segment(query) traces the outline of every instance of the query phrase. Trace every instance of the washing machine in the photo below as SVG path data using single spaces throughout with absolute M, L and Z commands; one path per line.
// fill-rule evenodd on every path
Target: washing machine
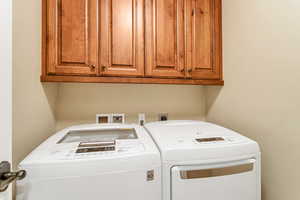
M 37 148 L 20 163 L 19 168 L 27 171 L 27 176 L 24 180 L 17 182 L 17 200 L 81 200 L 85 199 L 96 200 L 118 200 L 122 199 L 129 200 L 159 200 L 161 197 L 161 166 L 160 153 L 152 139 L 142 127 L 135 125 L 108 124 L 106 125 L 85 125 L 70 127 L 59 132 L 47 140 Z
M 186 199 L 191 200 L 261 200 L 260 163 L 260 151 L 259 146 L 256 142 L 233 131 L 210 123 L 194 121 L 166 121 L 164 122 L 158 122 L 150 123 L 145 125 L 146 130 L 150 133 L 160 150 L 162 158 L 163 200 L 182 200 Z

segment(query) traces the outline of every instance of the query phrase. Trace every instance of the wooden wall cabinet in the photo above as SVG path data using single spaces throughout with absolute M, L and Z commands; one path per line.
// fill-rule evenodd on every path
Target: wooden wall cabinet
M 47 82 L 93 82 L 116 83 L 146 83 L 179 84 L 223 85 L 222 72 L 221 9 L 221 0 L 96 0 L 43 0 L 43 56 L 41 80 Z

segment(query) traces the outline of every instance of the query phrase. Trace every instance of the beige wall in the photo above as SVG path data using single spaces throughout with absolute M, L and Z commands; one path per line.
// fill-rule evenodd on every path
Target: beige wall
M 204 104 L 203 86 L 197 86 L 163 85 L 136 85 L 114 84 L 61 84 L 59 87 L 59 91 L 56 108 L 57 120 L 57 129 L 61 129 L 70 125 L 84 123 L 95 123 L 96 113 L 126 113 L 126 121 L 130 123 L 137 122 L 138 114 L 140 111 L 146 113 L 146 121 L 158 120 L 158 113 L 169 113 L 169 119 L 194 119 L 203 120 L 205 111 Z
M 41 1 L 31 0 L 21 1 L 23 0 L 14 0 L 13 5 L 13 160 L 15 165 L 26 156 L 26 155 L 46 138 L 54 132 L 55 128 L 55 124 L 54 109 L 57 92 L 57 84 L 46 84 L 42 85 L 39 80 L 40 70 L 41 50 L 40 52 L 41 40 L 40 34 L 41 26 Z
M 265 0 L 251 0 L 247 1 L 235 0 L 223 0 L 224 51 L 224 67 L 225 87 L 210 87 L 206 89 L 207 101 L 207 120 L 220 124 L 238 131 L 256 140 L 260 143 L 262 151 L 262 184 L 263 200 L 291 200 L 300 199 L 299 181 L 300 177 L 299 167 L 300 163 L 300 88 L 299 84 L 300 76 L 300 22 L 300 1 L 294 0 L 277 1 Z

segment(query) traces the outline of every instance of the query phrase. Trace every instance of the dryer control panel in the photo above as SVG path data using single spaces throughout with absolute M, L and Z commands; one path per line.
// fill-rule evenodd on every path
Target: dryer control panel
M 200 138 L 198 135 L 193 139 L 193 143 L 197 145 L 201 145 L 218 144 L 228 144 L 237 143 L 241 142 L 242 138 L 241 137 L 223 136 L 214 136 L 202 135 Z
M 226 140 L 222 137 L 211 137 L 207 138 L 200 138 L 196 139 L 197 142 L 201 143 L 210 142 L 215 142 L 222 141 Z
M 72 130 L 67 132 L 52 148 L 50 155 L 54 159 L 64 160 L 77 159 L 85 159 L 101 157 L 108 157 L 126 155 L 145 151 L 145 147 L 140 141 L 134 128 L 105 128 L 107 129 L 102 129 Z
M 74 146 L 68 150 L 61 153 L 62 156 L 61 159 L 79 159 L 92 158 L 103 157 L 122 156 L 132 154 L 145 151 L 145 148 L 143 144 L 138 141 L 120 140 L 116 140 L 116 141 L 96 143 L 91 144 L 81 143 L 73 144 Z

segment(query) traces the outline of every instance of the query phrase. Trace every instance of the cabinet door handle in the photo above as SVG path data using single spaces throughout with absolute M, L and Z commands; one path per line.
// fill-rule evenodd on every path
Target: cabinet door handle
M 107 66 L 102 65 L 101 67 L 101 71 L 106 71 L 107 67 Z
M 202 15 L 206 13 L 200 8 L 193 8 L 192 12 L 192 16 L 196 16 L 197 12 L 198 12 Z
M 189 69 L 188 72 L 191 73 L 193 72 L 193 69 Z
M 185 68 L 184 68 L 179 71 L 182 73 L 186 72 L 185 71 Z
M 94 65 L 89 65 L 90 68 L 93 72 L 95 70 L 96 66 Z

